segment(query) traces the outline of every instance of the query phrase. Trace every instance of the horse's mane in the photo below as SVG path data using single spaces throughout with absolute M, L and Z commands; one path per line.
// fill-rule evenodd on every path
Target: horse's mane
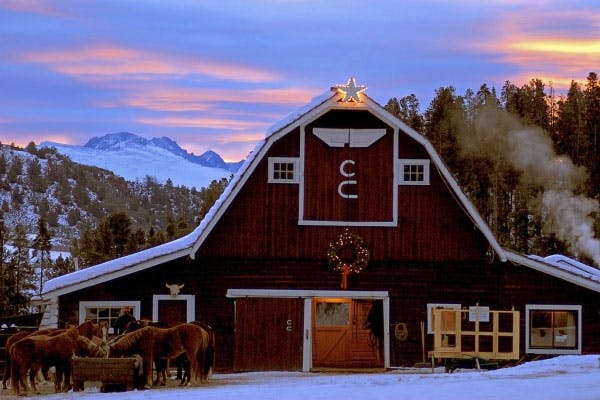
M 87 337 L 89 340 L 93 336 L 102 336 L 101 328 L 99 324 L 98 324 L 92 320 L 86 320 L 86 321 L 82 323 L 77 326 L 80 335 Z
M 115 350 L 120 351 L 125 351 L 136 345 L 141 338 L 150 327 L 146 327 L 141 329 L 140 329 L 127 333 L 123 335 L 115 342 L 111 343 L 111 347 Z

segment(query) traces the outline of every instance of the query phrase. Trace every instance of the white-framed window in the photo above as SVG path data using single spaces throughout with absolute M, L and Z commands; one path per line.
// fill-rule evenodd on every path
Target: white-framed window
M 430 185 L 430 160 L 426 159 L 399 159 L 399 185 Z
M 291 157 L 269 157 L 268 162 L 268 183 L 299 183 L 299 159 Z
M 581 305 L 526 305 L 526 352 L 534 354 L 581 354 L 582 344 L 582 331 L 581 327 L 582 321 L 582 309 Z
M 88 320 L 92 320 L 99 323 L 102 322 L 106 322 L 108 327 L 108 334 L 110 335 L 114 334 L 114 323 L 123 309 L 128 309 L 131 314 L 137 319 L 140 319 L 140 301 L 81 301 L 79 304 L 79 323 L 82 323 Z
M 449 303 L 427 303 L 427 334 L 434 334 L 434 310 L 438 309 L 461 310 L 461 304 Z M 442 323 L 443 326 L 447 326 L 453 324 L 454 320 L 450 321 L 447 321 L 447 323 Z

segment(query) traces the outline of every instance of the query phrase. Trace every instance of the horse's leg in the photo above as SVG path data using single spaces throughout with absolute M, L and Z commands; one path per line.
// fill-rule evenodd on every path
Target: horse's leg
M 41 393 L 37 390 L 36 383 L 36 378 L 38 371 L 38 367 L 33 367 L 29 369 L 29 379 L 30 385 L 32 389 L 35 394 L 39 394 Z M 25 373 L 22 375 L 26 375 L 26 371 Z
M 59 393 L 61 392 L 63 376 L 64 372 L 63 367 L 59 361 L 55 366 L 55 370 L 54 385 L 55 393 Z
M 3 376 L 2 385 L 3 389 L 7 389 L 7 384 L 6 384 L 9 374 L 11 374 L 11 362 L 10 353 L 9 355 L 8 349 L 6 349 L 5 366 Z
M 144 370 L 143 372 L 144 376 L 145 388 L 150 388 L 152 387 L 153 365 L 153 356 L 152 354 L 148 354 L 143 356 L 143 366 Z
M 63 371 L 63 391 L 66 392 L 70 391 L 72 389 L 71 380 L 71 372 L 72 366 L 71 361 L 70 359 L 65 362 L 65 363 Z

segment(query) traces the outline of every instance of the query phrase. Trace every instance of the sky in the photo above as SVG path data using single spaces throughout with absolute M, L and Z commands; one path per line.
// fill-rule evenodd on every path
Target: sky
M 362 1 L 354 0 L 230 0 L 223 1 L 157 0 L 0 0 L 0 143 L 21 145 L 49 141 L 82 146 L 91 138 L 125 130 L 147 138 L 167 136 L 195 155 L 213 149 L 227 161 L 243 160 L 273 124 L 333 86 L 346 83 L 353 76 L 357 84 L 367 86 L 367 95 L 384 106 L 390 98 L 416 95 L 424 112 L 439 87 L 454 86 L 458 95 L 485 84 L 499 91 L 507 79 L 519 87 L 538 77 L 558 95 L 565 92 L 572 80 L 584 84 L 589 72 L 600 72 L 600 3 L 596 0 L 555 1 L 551 0 Z
M 95 383 L 86 383 L 85 391 L 45 395 L 35 397 L 46 400 L 105 400 L 109 399 L 128 400 L 185 400 L 189 399 L 218 400 L 227 399 L 268 400 L 338 400 L 387 400 L 392 399 L 421 400 L 456 400 L 473 399 L 496 400 L 525 399 L 530 400 L 562 400 L 566 399 L 593 400 L 600 398 L 600 371 L 598 355 L 562 356 L 547 360 L 528 362 L 515 367 L 488 371 L 460 370 L 451 374 L 445 373 L 443 368 L 436 368 L 435 373 L 428 369 L 411 369 L 397 370 L 384 373 L 366 373 L 343 374 L 284 372 L 263 372 L 228 374 L 215 374 L 209 382 L 198 387 L 166 388 L 116 393 L 100 393 Z M 1 392 L 6 400 L 18 399 L 6 390 Z M 44 394 L 51 388 L 39 386 Z

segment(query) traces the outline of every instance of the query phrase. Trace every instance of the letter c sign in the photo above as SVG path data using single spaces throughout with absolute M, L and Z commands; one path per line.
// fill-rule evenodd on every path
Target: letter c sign
M 358 180 L 352 180 L 346 179 L 339 183 L 337 190 L 339 195 L 343 198 L 354 199 L 358 198 L 358 194 L 349 194 L 344 191 L 345 186 L 350 185 L 356 185 Z M 354 177 L 356 173 L 350 170 L 348 166 L 355 166 L 355 160 L 345 160 L 340 163 L 339 170 L 340 173 L 343 177 L 348 178 Z

